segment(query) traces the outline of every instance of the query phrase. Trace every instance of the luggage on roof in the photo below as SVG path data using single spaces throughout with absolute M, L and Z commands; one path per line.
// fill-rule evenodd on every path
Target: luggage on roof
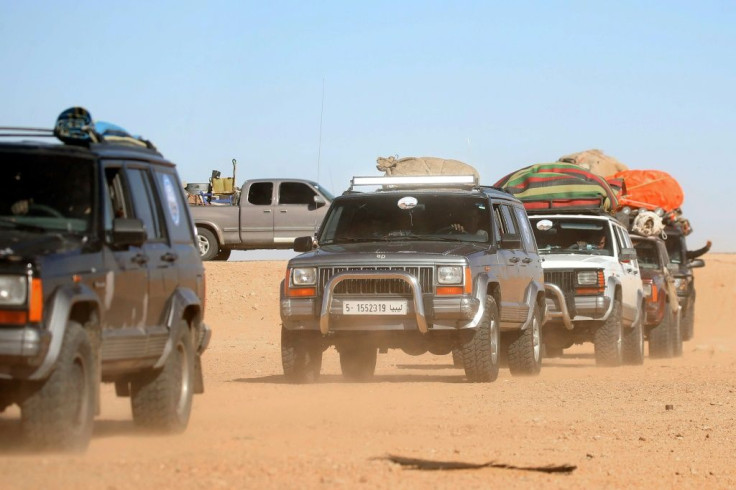
M 566 208 L 575 209 L 596 209 L 612 213 L 618 209 L 618 201 L 615 193 L 604 178 L 588 171 L 575 164 L 557 162 L 536 164 L 521 169 L 508 175 L 497 182 L 494 186 L 502 188 L 523 202 L 526 209 L 531 210 Z
M 622 206 L 629 206 L 633 208 L 644 208 L 650 210 L 660 208 L 666 212 L 670 212 L 680 208 L 684 200 L 684 195 L 682 189 L 676 179 L 666 172 L 657 170 L 626 170 L 614 174 L 612 178 L 624 180 L 624 190 L 620 196 L 619 201 Z

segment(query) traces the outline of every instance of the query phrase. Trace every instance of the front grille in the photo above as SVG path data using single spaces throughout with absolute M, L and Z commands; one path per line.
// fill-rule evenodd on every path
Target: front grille
M 391 294 L 404 295 L 411 295 L 411 287 L 405 281 L 398 279 L 353 279 L 343 281 L 334 289 L 334 295 L 360 294 L 375 295 Z M 434 267 L 381 266 L 383 267 L 345 267 L 323 268 L 319 269 L 319 290 L 323 291 L 326 284 L 333 275 L 347 271 L 405 271 L 417 278 L 421 287 L 422 293 L 433 293 L 433 277 Z
M 575 316 L 576 312 L 574 300 L 575 288 L 575 275 L 574 271 L 544 271 L 544 279 L 545 283 L 555 284 L 557 286 L 561 289 L 564 295 L 567 308 L 571 317 Z

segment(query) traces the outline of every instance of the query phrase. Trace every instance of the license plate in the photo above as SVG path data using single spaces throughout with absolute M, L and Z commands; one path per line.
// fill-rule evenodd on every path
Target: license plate
M 408 312 L 407 301 L 395 300 L 378 300 L 374 301 L 343 301 L 343 314 L 348 315 L 404 315 Z

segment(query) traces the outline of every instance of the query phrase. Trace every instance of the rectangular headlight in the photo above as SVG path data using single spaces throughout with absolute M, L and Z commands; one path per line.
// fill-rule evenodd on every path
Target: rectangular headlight
M 462 284 L 463 280 L 463 272 L 464 268 L 461 266 L 438 266 L 438 275 L 437 279 L 439 284 Z
M 317 277 L 317 273 L 316 268 L 312 267 L 308 267 L 306 268 L 294 268 L 292 271 L 292 285 L 297 286 L 312 286 L 316 285 Z
M 8 275 L 0 275 L 0 305 L 5 306 L 20 306 L 26 304 L 28 293 L 28 280 L 26 276 Z
M 577 272 L 577 281 L 578 285 L 585 286 L 598 286 L 598 271 L 585 271 L 583 272 Z

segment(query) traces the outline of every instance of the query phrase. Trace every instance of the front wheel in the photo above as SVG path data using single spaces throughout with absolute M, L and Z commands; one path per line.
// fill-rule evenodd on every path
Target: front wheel
M 694 315 L 695 301 L 691 300 L 685 309 L 681 311 L 681 324 L 682 337 L 683 341 L 688 341 L 693 339 L 694 333 Z
M 535 375 L 540 374 L 542 363 L 541 322 L 540 318 L 539 307 L 535 306 L 531 324 L 527 329 L 514 334 L 508 345 L 507 351 L 508 355 L 508 364 L 511 374 L 515 376 L 522 375 Z
M 190 330 L 187 322 L 182 322 L 177 330 L 172 349 L 162 368 L 149 370 L 134 377 L 131 382 L 131 404 L 134 423 L 138 426 L 162 432 L 175 433 L 184 431 L 187 427 L 191 412 L 194 383 L 194 352 Z
M 24 438 L 33 448 L 45 450 L 83 451 L 87 448 L 92 432 L 95 407 L 96 381 L 93 349 L 87 332 L 77 322 L 68 322 L 56 366 L 49 378 L 41 382 L 35 382 L 25 387 L 28 393 L 21 403 L 21 430 Z
M 294 383 L 304 383 L 317 381 L 320 375 L 323 351 L 321 343 L 316 335 L 312 335 L 308 332 L 296 333 L 282 327 L 281 336 L 281 346 L 282 366 L 284 374 L 288 381 Z
M 608 318 L 595 330 L 593 335 L 594 349 L 596 364 L 600 366 L 609 366 L 613 367 L 622 365 L 623 356 L 622 349 L 623 335 L 621 315 L 621 299 L 615 298 L 612 310 Z
M 500 330 L 498 322 L 498 311 L 495 299 L 491 296 L 487 296 L 483 316 L 476 330 L 470 339 L 462 346 L 463 362 L 466 375 L 469 382 L 491 382 L 497 379 L 499 370 L 500 352 Z
M 675 320 L 669 305 L 665 305 L 665 313 L 663 319 L 659 324 L 649 330 L 648 338 L 649 340 L 649 358 L 670 358 L 674 354 L 672 334 L 673 330 L 672 325 Z
M 201 227 L 197 227 L 197 241 L 201 258 L 204 261 L 213 260 L 217 255 L 219 251 L 219 245 L 216 237 L 213 232 L 206 228 Z
M 639 318 L 636 323 L 625 332 L 623 339 L 623 363 L 631 365 L 641 365 L 644 361 L 644 339 L 643 326 L 645 319 L 646 312 L 644 303 L 640 307 Z

